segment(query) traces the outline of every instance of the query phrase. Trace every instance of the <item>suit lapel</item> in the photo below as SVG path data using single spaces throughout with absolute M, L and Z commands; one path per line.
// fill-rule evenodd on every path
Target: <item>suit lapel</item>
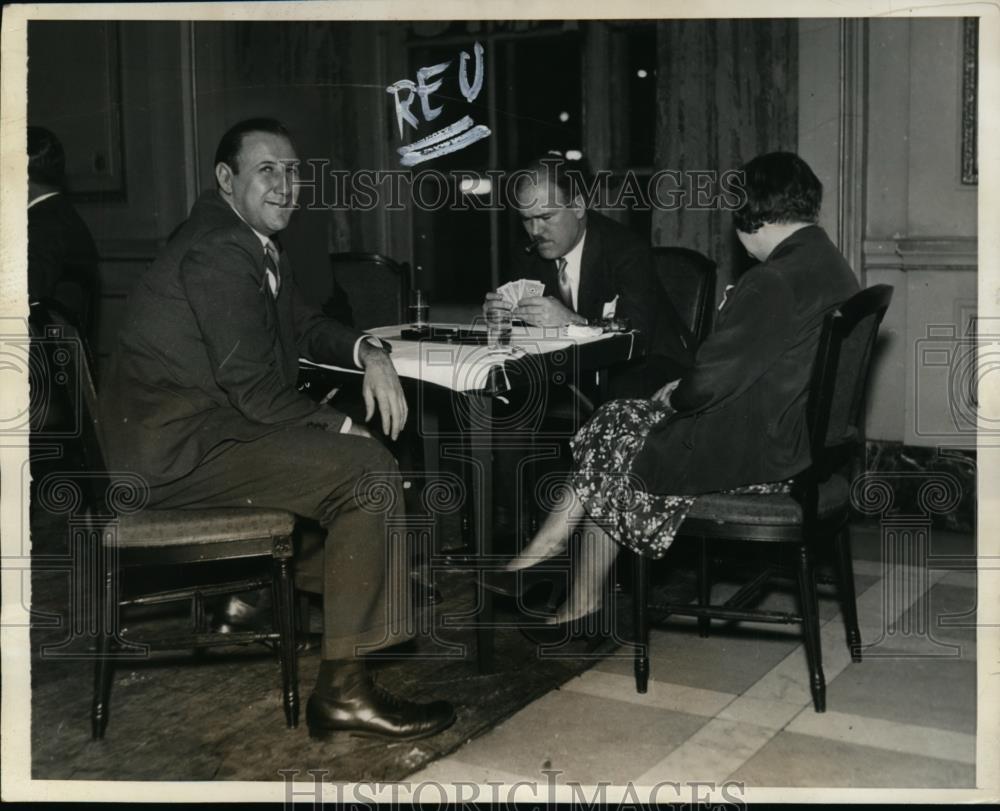
M 601 253 L 603 248 L 600 238 L 600 234 L 596 222 L 590 221 L 587 227 L 581 264 L 576 312 L 588 318 L 597 318 L 602 315 L 601 308 L 600 294 L 604 285 L 601 276 Z
M 271 295 L 269 285 L 265 291 L 266 297 L 269 301 L 277 320 L 276 329 L 280 350 L 280 357 L 285 378 L 294 384 L 297 373 L 297 351 L 294 332 L 292 311 L 291 280 L 290 267 L 283 249 L 279 254 L 279 260 L 278 264 L 281 283 L 278 289 L 277 299 Z

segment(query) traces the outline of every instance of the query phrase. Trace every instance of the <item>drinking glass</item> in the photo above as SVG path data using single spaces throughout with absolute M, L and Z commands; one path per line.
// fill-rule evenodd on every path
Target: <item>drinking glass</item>
M 487 345 L 490 350 L 499 351 L 509 351 L 512 331 L 512 312 L 509 308 L 494 307 L 488 309 L 486 313 L 487 335 Z
M 423 290 L 416 289 L 411 292 L 409 308 L 410 323 L 412 327 L 420 329 L 427 327 L 429 316 L 429 303 L 426 295 Z

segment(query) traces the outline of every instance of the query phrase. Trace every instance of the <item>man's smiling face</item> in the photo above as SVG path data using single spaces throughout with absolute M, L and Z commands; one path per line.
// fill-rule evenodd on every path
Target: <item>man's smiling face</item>
M 223 163 L 217 164 L 216 175 L 222 193 L 248 224 L 266 237 L 287 228 L 297 199 L 297 155 L 290 141 L 283 136 L 264 132 L 250 132 L 243 136 L 235 168 Z

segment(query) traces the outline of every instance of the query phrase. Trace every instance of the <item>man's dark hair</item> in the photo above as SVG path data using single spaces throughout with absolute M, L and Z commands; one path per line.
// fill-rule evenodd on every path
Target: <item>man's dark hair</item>
M 51 131 L 43 127 L 35 126 L 28 126 L 27 132 L 28 172 L 29 180 L 44 185 L 62 188 L 65 183 L 65 153 L 59 140 Z
M 810 168 L 798 155 L 788 152 L 773 152 L 755 157 L 742 168 L 745 202 L 733 214 L 735 228 L 745 233 L 754 233 L 765 223 L 790 223 L 799 222 L 814 223 L 818 220 L 822 197 L 822 185 Z
M 257 117 L 241 121 L 231 127 L 222 137 L 217 148 L 213 166 L 223 163 L 227 164 L 235 175 L 239 173 L 238 158 L 244 136 L 254 132 L 260 132 L 283 136 L 290 141 L 291 135 L 284 125 L 276 119 L 265 117 Z
M 583 158 L 576 160 L 567 159 L 561 151 L 551 150 L 531 161 L 515 173 L 515 191 L 516 195 L 529 181 L 537 186 L 544 182 L 548 188 L 557 190 L 559 199 L 545 202 L 556 204 L 569 205 L 579 194 L 587 199 L 592 178 L 588 162 Z

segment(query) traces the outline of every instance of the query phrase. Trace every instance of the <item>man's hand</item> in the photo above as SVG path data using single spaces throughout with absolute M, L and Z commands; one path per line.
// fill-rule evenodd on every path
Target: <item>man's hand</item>
M 654 393 L 651 397 L 652 400 L 666 406 L 671 406 L 670 400 L 670 396 L 680 383 L 680 379 L 676 380 L 670 381 Z
M 383 432 L 393 440 L 397 439 L 407 420 L 408 409 L 404 394 L 396 371 L 387 354 L 367 341 L 362 341 L 360 349 L 360 363 L 365 370 L 362 391 L 366 409 L 365 423 L 372 419 L 377 403 L 381 419 Z
M 570 324 L 585 324 L 588 320 L 568 308 L 560 301 L 553 297 L 528 297 L 520 300 L 517 307 L 513 310 L 513 315 L 522 319 L 529 325 L 548 327 Z
M 368 438 L 373 438 L 372 434 L 366 428 L 355 423 L 354 422 L 345 434 Z
M 494 292 L 487 292 L 482 307 L 482 312 L 484 317 L 489 309 L 511 309 L 511 305 L 501 294 Z

